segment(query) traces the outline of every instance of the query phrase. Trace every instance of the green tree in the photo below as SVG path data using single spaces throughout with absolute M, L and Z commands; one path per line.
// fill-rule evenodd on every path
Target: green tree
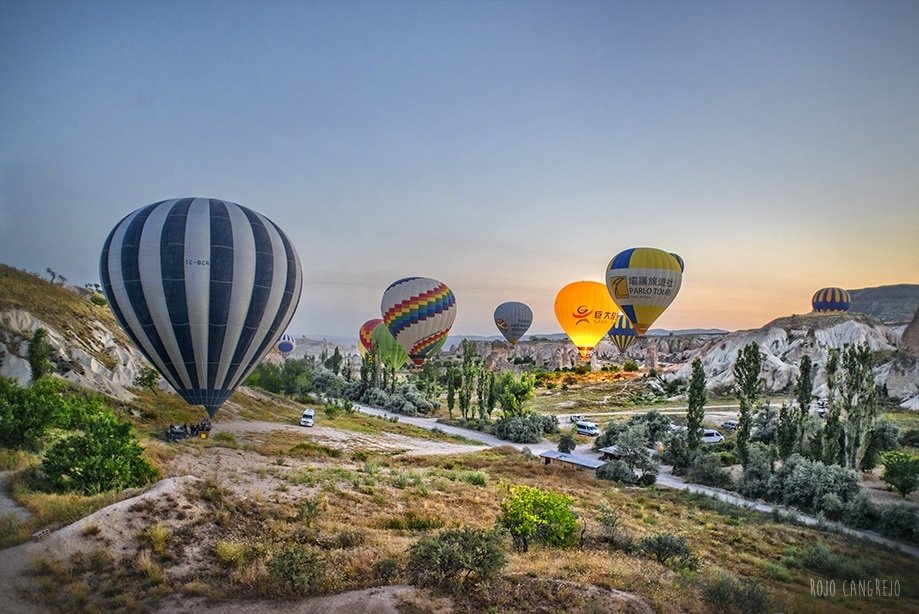
M 762 365 L 762 355 L 756 343 L 752 341 L 738 352 L 738 356 L 733 371 L 735 382 L 734 391 L 740 405 L 740 412 L 737 432 L 736 445 L 738 456 L 743 466 L 747 465 L 753 413 L 764 388 L 764 382 L 760 376 Z
M 524 485 L 510 487 L 510 494 L 501 503 L 502 513 L 498 520 L 499 524 L 509 530 L 518 550 L 526 552 L 531 541 L 537 541 L 552 546 L 568 546 L 572 544 L 578 527 L 577 517 L 571 508 L 572 498 L 563 494 Z
M 452 412 L 455 406 L 456 386 L 457 380 L 462 378 L 455 368 L 451 366 L 448 368 L 447 375 L 447 400 L 448 416 L 452 421 Z
M 342 365 L 343 357 L 336 345 L 332 355 L 323 361 L 324 366 L 331 370 L 333 374 L 338 375 Z
M 477 371 L 476 392 L 476 404 L 479 420 L 484 421 L 489 417 L 486 394 L 488 382 L 488 374 L 482 365 Z
M 464 338 L 462 345 L 462 350 L 463 356 L 461 370 L 461 380 L 458 393 L 458 397 L 462 418 L 467 421 L 470 417 L 471 400 L 476 372 L 475 358 L 477 357 L 477 351 L 474 343 Z
M 813 364 L 810 358 L 806 355 L 801 358 L 799 365 L 799 373 L 794 388 L 794 395 L 797 407 L 796 420 L 796 430 L 798 438 L 798 451 L 803 453 L 805 448 L 805 434 L 807 419 L 809 415 L 810 404 L 813 399 L 813 393 L 814 375 Z
M 686 444 L 691 451 L 698 448 L 701 442 L 702 423 L 704 418 L 704 408 L 707 401 L 706 386 L 706 379 L 701 360 L 697 358 L 692 361 L 692 372 L 688 394 L 687 433 Z
M 147 366 L 143 366 L 139 370 L 134 379 L 133 384 L 135 387 L 148 389 L 156 396 L 156 386 L 159 380 L 159 373 L 154 369 Z
M 121 420 L 108 411 L 89 416 L 85 421 L 82 434 L 71 436 L 59 441 L 48 450 L 42 464 L 42 469 L 50 486 L 57 491 L 79 491 L 85 494 L 94 494 L 106 491 L 144 485 L 156 477 L 156 470 L 141 456 L 143 451 L 134 434 L 130 423 Z
M 518 377 L 511 372 L 503 372 L 497 383 L 497 389 L 498 399 L 505 417 L 525 416 L 527 412 L 523 404 L 534 395 L 535 378 L 525 372 Z
M 566 453 L 571 453 L 576 447 L 577 443 L 574 437 L 570 433 L 566 433 L 561 435 L 557 448 L 559 452 Z
M 839 398 L 844 422 L 842 446 L 844 457 L 844 467 L 858 470 L 870 444 L 870 434 L 873 429 L 878 411 L 877 389 L 874 382 L 873 361 L 868 343 L 845 347 L 841 357 L 841 376 L 839 382 Z
M 881 479 L 899 493 L 904 499 L 919 488 L 919 456 L 897 451 L 893 451 L 882 454 L 884 469 Z
M 783 402 L 779 412 L 776 440 L 779 456 L 781 459 L 785 460 L 795 451 L 795 447 L 799 444 L 798 425 L 797 415 L 793 414 L 787 403 Z
M 38 328 L 33 335 L 28 348 L 27 356 L 33 381 L 37 380 L 44 376 L 54 372 L 54 366 L 51 360 L 53 349 L 47 339 L 47 331 L 43 328 Z
M 486 390 L 486 408 L 488 419 L 490 420 L 498 402 L 497 385 L 497 379 L 494 372 L 489 372 L 487 377 Z
M 52 427 L 70 428 L 73 424 L 71 403 L 63 395 L 65 385 L 58 379 L 45 377 L 34 381 L 31 386 L 23 388 L 14 381 L 0 377 L 0 444 L 13 448 L 26 448 L 37 449 L 46 432 Z

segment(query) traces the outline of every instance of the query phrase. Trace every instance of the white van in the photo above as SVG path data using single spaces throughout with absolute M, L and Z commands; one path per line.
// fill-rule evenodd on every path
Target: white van
M 710 429 L 704 429 L 701 440 L 702 443 L 709 444 L 715 444 L 719 443 L 724 442 L 724 438 L 722 434 L 716 430 Z
M 576 433 L 578 434 L 590 436 L 596 436 L 600 434 L 600 432 L 596 424 L 592 422 L 583 420 L 576 422 Z
M 314 427 L 314 411 L 315 410 L 311 409 L 304 410 L 299 422 L 300 426 L 309 427 Z

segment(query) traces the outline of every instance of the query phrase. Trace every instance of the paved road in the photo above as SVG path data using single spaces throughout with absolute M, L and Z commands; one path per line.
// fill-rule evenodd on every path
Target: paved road
M 817 526 L 822 524 L 817 518 L 792 509 L 760 501 L 753 501 L 726 490 L 686 482 L 672 474 L 672 467 L 663 465 L 657 481 L 658 486 L 708 495 L 733 505 L 770 513 L 777 507 L 785 516 L 809 526 Z M 505 441 L 485 433 L 437 423 L 434 418 L 409 417 L 368 406 L 356 404 L 356 408 L 363 413 L 381 416 L 398 416 L 399 421 L 430 429 L 435 428 L 481 442 L 492 447 L 503 446 L 511 446 L 520 449 L 527 448 L 536 454 L 546 450 L 556 450 L 556 443 L 545 440 L 537 444 L 518 444 Z M 835 522 L 824 522 L 824 525 L 836 531 L 884 545 L 919 558 L 919 547 L 895 541 L 874 532 L 850 528 Z M 574 453 L 596 456 L 590 444 L 581 444 Z
M 15 516 L 19 519 L 24 519 L 29 516 L 29 512 L 17 503 L 7 494 L 6 483 L 13 471 L 0 471 L 0 517 L 7 515 L 11 515 Z

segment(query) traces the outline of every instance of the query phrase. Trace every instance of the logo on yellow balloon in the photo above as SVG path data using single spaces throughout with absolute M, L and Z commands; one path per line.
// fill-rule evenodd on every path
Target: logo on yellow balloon
M 630 295 L 626 276 L 618 276 L 609 278 L 609 285 L 613 291 L 613 298 L 619 300 L 619 299 L 628 300 Z
M 572 317 L 574 317 L 576 321 L 575 326 L 587 322 L 586 318 L 590 316 L 592 311 L 590 307 L 586 305 L 581 305 L 577 307 L 576 311 L 572 313 Z

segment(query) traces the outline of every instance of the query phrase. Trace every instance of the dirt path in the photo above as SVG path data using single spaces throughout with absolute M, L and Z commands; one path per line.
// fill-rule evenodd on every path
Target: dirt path
M 9 478 L 14 472 L 12 471 L 0 471 L 0 517 L 8 515 L 13 515 L 19 520 L 23 520 L 29 516 L 29 512 L 9 497 L 6 486 Z

